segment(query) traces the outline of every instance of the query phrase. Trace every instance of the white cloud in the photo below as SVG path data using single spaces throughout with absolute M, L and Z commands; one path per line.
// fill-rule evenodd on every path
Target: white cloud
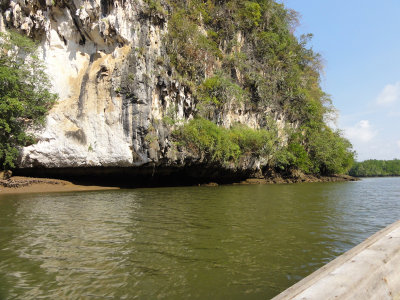
M 352 142 L 358 142 L 365 143 L 370 141 L 376 136 L 377 132 L 371 125 L 369 121 L 367 120 L 362 120 L 355 125 L 356 126 L 346 128 L 345 130 L 345 134 L 348 139 Z
M 379 105 L 388 105 L 396 102 L 400 100 L 400 82 L 398 82 L 394 84 L 390 84 L 386 85 L 378 96 L 376 102 Z
M 396 142 L 397 145 L 400 149 L 400 140 Z

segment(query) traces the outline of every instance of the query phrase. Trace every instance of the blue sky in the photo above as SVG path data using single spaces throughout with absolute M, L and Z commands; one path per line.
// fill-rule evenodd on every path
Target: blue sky
M 357 160 L 374 159 L 387 159 L 400 158 L 400 0 L 354 0 L 350 1 L 340 0 L 283 0 L 286 6 L 295 10 L 300 13 L 300 26 L 296 29 L 296 34 L 311 33 L 315 36 L 310 44 L 314 50 L 322 55 L 325 67 L 321 84 L 325 92 L 331 95 L 334 105 L 339 112 L 337 126 L 344 131 L 345 136 L 349 138 L 358 154 Z

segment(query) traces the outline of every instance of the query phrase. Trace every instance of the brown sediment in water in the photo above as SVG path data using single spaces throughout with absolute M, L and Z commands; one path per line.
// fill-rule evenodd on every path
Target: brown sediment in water
M 117 187 L 111 187 L 91 185 L 83 185 L 75 184 L 69 181 L 56 179 L 23 177 L 21 176 L 16 176 L 6 180 L 0 180 L 0 195 L 11 194 L 36 193 L 63 192 L 88 191 L 110 190 L 115 189 L 120 189 Z

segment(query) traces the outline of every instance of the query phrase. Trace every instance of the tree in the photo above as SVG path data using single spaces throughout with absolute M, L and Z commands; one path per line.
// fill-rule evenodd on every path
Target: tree
M 380 160 L 366 160 L 362 162 L 356 162 L 352 168 L 349 173 L 352 176 L 362 177 L 375 176 L 400 176 L 400 159 L 394 159 L 392 160 L 386 160 L 388 161 Z
M 56 100 L 57 96 L 50 92 L 50 82 L 43 64 L 37 56 L 37 46 L 32 40 L 15 32 L 0 33 L 0 169 L 9 169 L 15 167 L 15 162 L 18 157 L 20 148 L 34 143 L 34 136 L 28 132 L 28 129 L 44 125 L 45 116 Z
M 308 129 L 308 152 L 314 164 L 314 171 L 323 175 L 344 174 L 348 172 L 354 162 L 354 153 L 352 150 L 352 144 L 347 139 L 343 137 L 340 131 L 335 131 L 325 125 L 318 130 Z

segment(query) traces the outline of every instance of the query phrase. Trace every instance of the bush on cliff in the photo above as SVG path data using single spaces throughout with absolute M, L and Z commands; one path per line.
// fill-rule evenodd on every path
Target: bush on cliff
M 236 161 L 241 154 L 241 150 L 238 144 L 232 140 L 227 129 L 218 126 L 212 122 L 202 118 L 198 118 L 191 121 L 177 130 L 173 133 L 175 140 L 179 141 L 177 145 L 185 146 L 192 152 L 202 155 L 211 160 L 223 163 L 230 161 Z
M 241 156 L 248 155 L 255 157 L 267 157 L 272 154 L 277 139 L 275 135 L 272 131 L 252 129 L 244 125 L 238 124 L 228 129 L 218 126 L 214 123 L 203 118 L 198 118 L 193 120 L 176 130 L 173 135 L 179 145 L 187 147 L 189 150 L 198 154 L 202 154 L 213 161 L 222 164 L 229 162 L 236 162 Z
M 33 41 L 14 32 L 4 34 L 3 32 L 0 36 L 0 169 L 9 169 L 15 167 L 15 162 L 19 153 L 18 148 L 34 143 L 34 136 L 27 131 L 29 127 L 43 125 L 47 113 L 56 100 L 56 95 L 50 92 L 50 83 L 43 66 L 36 53 L 36 46 Z

